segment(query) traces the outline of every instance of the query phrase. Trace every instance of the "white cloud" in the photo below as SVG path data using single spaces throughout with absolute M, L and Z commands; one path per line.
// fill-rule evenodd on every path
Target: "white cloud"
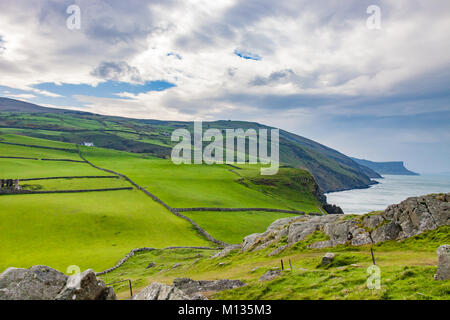
M 432 101 L 428 96 L 438 96 L 448 90 L 450 55 L 450 2 L 443 0 L 382 0 L 377 2 L 381 9 L 381 30 L 370 30 L 366 28 L 367 8 L 373 1 L 349 0 L 344 3 L 338 0 L 308 1 L 304 0 L 212 1 L 155 1 L 83 0 L 75 1 L 82 9 L 82 31 L 71 31 L 66 28 L 66 7 L 74 2 L 43 0 L 34 5 L 24 0 L 3 0 L 0 4 L 1 70 L 0 85 L 25 90 L 32 94 L 58 97 L 53 93 L 34 89 L 33 84 L 48 82 L 96 85 L 105 79 L 140 82 L 166 79 L 177 86 L 164 91 L 135 94 L 124 92 L 117 94 L 117 98 L 103 98 L 78 95 L 74 97 L 88 106 L 82 110 L 125 116 L 183 120 L 220 118 L 258 120 L 314 135 L 314 128 L 323 125 L 323 118 L 350 116 L 397 116 L 448 110 L 448 95 Z M 106 62 L 123 63 L 118 72 L 96 72 Z M 237 50 L 261 56 L 260 61 L 242 59 L 233 53 Z

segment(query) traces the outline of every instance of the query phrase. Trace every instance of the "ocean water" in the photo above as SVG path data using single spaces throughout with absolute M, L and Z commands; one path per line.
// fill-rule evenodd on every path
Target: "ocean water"
M 373 179 L 379 182 L 379 184 L 374 185 L 367 189 L 357 189 L 339 192 L 327 193 L 327 202 L 331 204 L 335 204 L 341 207 L 345 213 L 360 214 L 378 210 L 384 210 L 388 205 L 398 203 L 409 197 L 429 194 L 432 193 L 443 193 L 450 192 L 450 175 L 428 175 L 414 176 L 392 175 L 383 175 L 383 179 Z

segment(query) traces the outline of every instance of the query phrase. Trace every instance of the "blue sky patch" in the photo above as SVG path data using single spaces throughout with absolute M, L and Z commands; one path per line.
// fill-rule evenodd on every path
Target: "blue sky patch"
M 259 61 L 263 58 L 257 54 L 256 54 L 246 51 L 236 49 L 235 51 L 234 49 L 234 54 L 244 59 L 251 60 Z
M 148 81 L 143 84 L 133 84 L 125 82 L 118 82 L 109 80 L 105 82 L 99 83 L 96 87 L 85 84 L 68 84 L 64 83 L 60 85 L 53 83 L 41 83 L 34 86 L 37 89 L 44 90 L 64 96 L 80 95 L 84 95 L 108 98 L 117 98 L 118 93 L 126 92 L 136 94 L 152 91 L 163 91 L 176 85 L 166 81 Z
M 180 54 L 172 52 L 167 53 L 167 56 L 173 56 L 178 59 L 181 60 L 182 58 L 182 56 Z
M 125 92 L 136 94 L 154 91 L 163 91 L 176 86 L 174 84 L 164 80 L 152 81 L 148 81 L 143 84 L 133 84 L 125 82 L 119 82 L 110 80 L 105 82 L 99 83 L 96 87 L 86 84 L 72 84 L 64 83 L 59 85 L 52 82 L 41 83 L 33 86 L 35 89 L 46 91 L 60 95 L 62 97 L 51 97 L 32 91 L 27 91 L 4 86 L 0 86 L 0 95 L 39 104 L 51 104 L 55 106 L 62 106 L 85 107 L 85 104 L 77 100 L 74 96 L 79 95 L 91 96 L 104 98 L 125 99 L 118 96 L 117 94 Z M 16 95 L 31 94 L 35 96 L 34 98 L 21 98 Z

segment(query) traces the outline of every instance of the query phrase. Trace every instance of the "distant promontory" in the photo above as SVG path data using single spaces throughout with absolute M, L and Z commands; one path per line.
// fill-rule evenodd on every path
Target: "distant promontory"
M 354 161 L 359 164 L 369 168 L 378 173 L 382 175 L 384 174 L 391 175 L 419 175 L 419 174 L 411 171 L 406 168 L 403 161 L 381 162 L 375 162 L 363 159 L 351 158 Z

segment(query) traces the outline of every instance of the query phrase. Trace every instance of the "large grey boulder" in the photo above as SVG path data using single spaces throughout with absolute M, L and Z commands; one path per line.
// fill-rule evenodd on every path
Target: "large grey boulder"
M 290 224 L 296 221 L 307 219 L 310 217 L 307 216 L 294 216 L 296 217 L 278 219 L 271 224 L 264 233 L 255 233 L 248 236 L 244 238 L 241 250 L 242 252 L 249 251 L 253 251 L 260 250 L 266 247 L 275 242 L 281 238 L 288 235 L 288 228 Z M 270 241 L 270 243 L 266 242 Z
M 279 230 L 283 228 L 293 222 L 299 219 L 298 215 L 294 217 L 284 218 L 278 219 L 271 224 L 268 228 L 267 230 L 270 231 L 274 231 Z
M 376 229 L 372 234 L 372 240 L 376 243 L 389 240 L 394 240 L 398 238 L 402 230 L 401 225 L 395 222 L 391 222 L 389 223 L 384 225 Z
M 303 221 L 305 222 L 300 222 L 294 223 L 289 226 L 288 233 L 288 242 L 289 244 L 293 244 L 299 241 L 301 241 L 316 231 L 320 230 L 320 226 L 322 226 L 318 223 L 312 223 L 308 221 Z
M 239 280 L 230 280 L 226 279 L 209 281 L 205 280 L 196 281 L 189 278 L 175 278 L 172 286 L 156 282 L 146 287 L 132 298 L 134 300 L 208 300 L 203 294 L 207 292 L 216 292 L 244 286 L 246 284 Z
M 267 255 L 269 256 L 273 256 L 276 255 L 280 253 L 289 247 L 289 245 L 284 245 L 275 249 L 271 252 Z
M 362 222 L 362 223 L 365 228 L 371 229 L 374 229 L 378 227 L 382 222 L 383 224 L 384 218 L 379 214 L 373 214 L 363 217 Z
M 274 279 L 280 276 L 281 275 L 281 271 L 279 270 L 268 270 L 267 272 L 262 275 L 259 279 L 259 281 L 269 281 Z
M 189 296 L 198 296 L 203 293 L 208 292 L 215 292 L 232 289 L 240 287 L 245 286 L 245 283 L 239 280 L 231 280 L 227 279 L 215 280 L 202 280 L 198 281 L 187 278 L 176 278 L 173 282 L 173 286 L 178 289 L 179 289 Z
M 150 285 L 146 287 L 136 295 L 132 297 L 132 300 L 189 300 L 191 299 L 180 290 L 171 286 L 161 283 L 155 282 Z
M 327 252 L 329 253 L 327 253 L 322 257 L 321 264 L 323 265 L 327 265 L 331 263 L 332 263 L 335 258 L 335 254 L 333 253 Z
M 110 287 L 106 287 L 103 281 L 96 278 L 95 273 L 91 270 L 87 270 L 80 274 L 69 277 L 58 271 L 49 267 L 38 265 L 28 269 L 14 268 L 9 268 L 0 275 L 0 300 L 103 300 L 111 300 L 115 299 L 114 290 Z
M 218 252 L 210 257 L 212 259 L 216 258 L 228 256 L 227 255 L 234 250 L 236 250 L 241 249 L 242 245 L 240 244 L 236 244 L 234 245 L 230 245 L 226 247 L 219 252 Z
M 435 276 L 435 280 L 446 280 L 450 279 L 450 245 L 442 245 L 437 249 L 438 261 L 438 267 L 437 272 Z
M 325 226 L 330 223 L 335 221 L 340 217 L 337 215 L 325 215 L 323 216 L 306 216 L 296 220 L 289 225 L 288 230 L 288 243 L 291 245 L 299 241 L 303 240 L 315 232 L 320 230 L 324 231 Z
M 105 283 L 101 279 L 97 279 L 95 273 L 91 268 L 79 274 L 75 275 L 69 277 L 65 286 L 61 292 L 56 296 L 55 300 L 114 300 L 115 296 L 114 292 L 111 287 L 106 287 Z
M 343 222 L 329 223 L 324 226 L 324 231 L 330 238 L 330 239 L 335 245 L 340 244 L 345 244 L 348 240 L 348 235 L 352 225 L 354 221 L 341 221 Z
M 308 244 L 308 248 L 319 249 L 330 247 L 331 247 L 335 245 L 331 240 L 324 240 L 326 241 L 321 241 L 315 242 L 309 245 Z
M 440 195 L 432 195 L 416 197 L 411 197 L 401 202 L 401 203 L 389 206 L 382 214 L 384 219 L 397 223 L 401 229 L 397 237 L 400 239 L 407 238 L 421 233 L 425 231 L 436 229 L 438 227 L 450 224 L 449 223 L 450 215 L 450 194 L 444 194 Z
M 246 252 L 244 251 L 248 251 L 251 249 L 255 246 L 256 242 L 261 236 L 262 235 L 258 233 L 254 233 L 247 236 L 243 239 L 243 242 L 241 251 Z
M 370 233 L 365 230 L 366 229 L 360 228 L 353 228 L 350 232 L 352 237 L 351 242 L 352 245 L 356 246 L 363 245 L 373 243 Z
M 30 268 L 31 269 L 11 268 L 6 269 L 0 276 L 0 300 L 53 300 L 64 287 L 68 277 L 61 272 L 46 266 L 38 265 Z

